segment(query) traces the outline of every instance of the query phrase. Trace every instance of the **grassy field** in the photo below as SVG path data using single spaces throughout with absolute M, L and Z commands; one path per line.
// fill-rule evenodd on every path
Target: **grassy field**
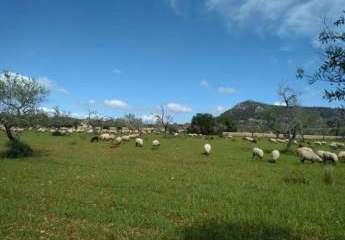
M 36 157 L 21 159 L 0 159 L 0 239 L 199 239 L 323 239 L 345 239 L 345 164 L 338 164 L 334 169 L 335 181 L 334 185 L 326 185 L 323 180 L 324 166 L 320 164 L 301 164 L 296 156 L 283 154 L 279 162 L 275 164 L 268 163 L 269 153 L 273 148 L 283 149 L 284 145 L 273 145 L 265 140 L 261 140 L 255 145 L 239 139 L 234 140 L 217 138 L 206 141 L 212 144 L 213 152 L 209 157 L 202 154 L 202 147 L 206 139 L 181 137 L 175 138 L 145 137 L 145 148 L 136 148 L 133 141 L 118 148 L 110 148 L 109 143 L 89 143 L 89 137 L 82 135 L 55 137 L 45 134 L 26 133 L 21 137 L 37 151 Z M 266 155 L 264 160 L 251 161 L 251 150 L 254 145 L 264 148 Z M 153 138 L 158 138 L 161 142 L 160 150 L 152 150 L 150 144 Z M 306 180 L 303 182 L 285 181 L 297 177 Z M 4 150 L 5 136 L 0 136 L 0 144 Z

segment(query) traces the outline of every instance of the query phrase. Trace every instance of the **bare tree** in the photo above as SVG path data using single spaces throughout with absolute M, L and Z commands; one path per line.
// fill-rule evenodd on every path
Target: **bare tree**
M 277 93 L 282 103 L 283 107 L 283 111 L 280 117 L 281 124 L 286 136 L 289 140 L 286 147 L 286 150 L 289 150 L 291 146 L 293 141 L 297 136 L 298 132 L 302 129 L 301 118 L 301 113 L 298 107 L 298 99 L 301 94 L 294 89 L 285 84 L 281 84 L 278 88 Z
M 129 113 L 131 114 L 126 114 L 124 117 L 127 128 L 131 130 L 136 130 L 141 134 L 142 130 L 141 132 L 143 126 L 143 122 L 141 118 L 136 118 L 135 114 L 133 114 Z
M 164 135 L 166 136 L 169 129 L 169 127 L 173 121 L 173 116 L 169 113 L 169 109 L 164 105 L 163 104 L 160 106 L 160 110 L 159 113 L 155 115 L 155 117 L 157 120 L 157 124 L 164 129 Z
M 42 102 L 45 98 L 48 93 L 48 91 L 44 86 L 34 79 L 14 73 L 8 71 L 4 71 L 0 76 L 0 123 L 4 126 L 6 134 L 9 140 L 13 142 L 17 142 L 17 138 L 12 135 L 11 128 L 17 124 L 22 120 L 27 117 L 35 115 L 38 111 L 38 104 Z

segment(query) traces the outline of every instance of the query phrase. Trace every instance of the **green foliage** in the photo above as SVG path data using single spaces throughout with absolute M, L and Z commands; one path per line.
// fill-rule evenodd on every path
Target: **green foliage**
M 198 113 L 192 118 L 190 129 L 191 129 L 191 132 L 201 134 L 208 135 L 213 134 L 215 133 L 216 121 L 214 117 L 211 114 L 205 113 L 206 114 Z
M 322 62 L 317 70 L 314 74 L 310 76 L 306 74 L 303 69 L 298 69 L 297 74 L 300 78 L 306 77 L 309 81 L 310 84 L 320 81 L 329 83 L 328 89 L 325 89 L 324 97 L 330 101 L 345 101 L 345 33 L 345 10 L 342 16 L 341 16 L 334 22 L 332 27 L 327 26 L 320 32 L 319 37 L 319 41 L 322 46 L 324 53 L 320 56 L 322 56 Z
M 16 141 L 8 141 L 6 144 L 6 149 L 4 153 L 5 157 L 10 158 L 14 158 L 29 157 L 33 155 L 33 151 L 31 147 L 27 144 L 18 140 Z

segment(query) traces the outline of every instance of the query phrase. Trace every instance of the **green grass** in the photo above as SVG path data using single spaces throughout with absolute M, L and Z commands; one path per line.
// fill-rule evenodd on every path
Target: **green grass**
M 211 156 L 202 155 L 202 147 L 206 140 L 195 138 L 163 138 L 155 136 L 144 138 L 145 144 L 143 148 L 134 148 L 134 142 L 126 143 L 117 148 L 110 148 L 109 143 L 89 143 L 90 138 L 85 135 L 54 137 L 47 134 L 26 133 L 21 139 L 31 144 L 37 155 L 29 158 L 9 159 L 0 159 L 0 239 L 204 239 L 321 239 L 345 239 L 345 164 L 338 164 L 334 169 L 334 185 L 325 184 L 323 180 L 324 166 L 320 164 L 301 164 L 293 154 L 283 154 L 277 164 L 268 163 L 269 153 L 274 148 L 283 149 L 284 145 L 274 145 L 262 139 L 255 145 L 239 139 L 234 140 L 217 138 L 208 141 L 212 146 Z M 261 160 L 251 161 L 251 150 L 254 145 L 265 149 L 265 158 Z M 306 179 L 306 182 L 285 181 L 296 173 Z M 161 147 L 157 150 L 152 150 L 150 144 L 154 137 L 161 141 Z M 0 145 L 4 147 L 6 139 L 1 135 Z

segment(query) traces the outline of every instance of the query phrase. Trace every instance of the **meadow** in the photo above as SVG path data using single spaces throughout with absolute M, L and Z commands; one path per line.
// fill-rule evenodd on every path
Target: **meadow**
M 144 148 L 136 148 L 133 140 L 116 148 L 111 148 L 109 143 L 89 143 L 90 136 L 79 134 L 57 137 L 42 133 L 25 133 L 21 138 L 37 151 L 34 157 L 14 159 L 0 158 L 0 239 L 99 239 L 103 240 L 126 239 L 279 239 L 309 240 L 345 239 L 345 163 L 340 163 L 334 167 L 334 184 L 327 184 L 323 181 L 324 165 L 320 164 L 301 163 L 293 153 L 283 154 L 276 164 L 268 163 L 270 152 L 275 148 L 284 149 L 284 144 L 273 144 L 264 139 L 255 144 L 246 142 L 239 138 L 229 139 L 216 137 L 212 141 L 201 138 L 144 136 Z M 255 145 L 265 149 L 265 157 L 261 160 L 251 160 L 251 150 Z M 203 150 L 202 145 L 208 141 L 212 146 L 212 153 L 208 156 L 202 154 Z M 156 138 L 160 139 L 161 145 L 158 150 L 151 149 L 151 141 Z M 2 151 L 6 141 L 5 137 L 0 135 L 0 146 Z

